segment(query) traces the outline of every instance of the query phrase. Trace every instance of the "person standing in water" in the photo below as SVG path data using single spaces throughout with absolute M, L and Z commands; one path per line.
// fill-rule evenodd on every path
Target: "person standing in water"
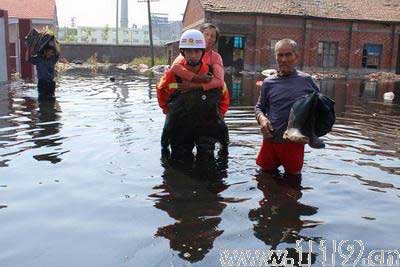
M 178 76 L 170 68 L 163 76 L 157 86 L 157 96 L 160 107 L 167 116 L 162 137 L 162 146 L 164 138 L 171 146 L 171 158 L 181 161 L 187 161 L 193 159 L 193 149 L 195 145 L 197 150 L 196 160 L 214 158 L 214 153 L 215 143 L 223 138 L 227 127 L 221 115 L 221 111 L 220 102 L 230 96 L 220 88 L 209 89 L 205 91 L 193 89 L 181 88 L 184 80 Z M 196 30 L 188 30 L 182 34 L 179 45 L 181 53 L 185 60 L 184 65 L 185 68 L 197 75 L 206 75 L 210 72 L 209 65 L 202 63 L 202 58 L 205 52 L 206 47 L 204 37 L 200 31 Z
M 260 126 L 263 137 L 263 142 L 256 161 L 263 171 L 275 173 L 278 167 L 283 165 L 285 171 L 284 178 L 290 183 L 294 185 L 301 185 L 301 171 L 303 166 L 304 156 L 304 143 L 296 143 L 283 139 L 283 134 L 287 127 L 289 118 L 290 110 L 294 102 L 300 98 L 315 91 L 319 91 L 319 89 L 312 79 L 310 75 L 297 70 L 295 66 L 299 57 L 297 50 L 297 43 L 290 39 L 282 39 L 275 45 L 275 56 L 278 67 L 278 71 L 276 75 L 269 76 L 263 81 L 258 102 L 255 107 L 255 113 L 257 121 Z
M 58 48 L 47 45 L 43 49 L 42 51 L 35 55 L 30 54 L 32 49 L 28 48 L 25 55 L 25 60 L 30 63 L 36 66 L 37 75 L 38 81 L 37 85 L 38 91 L 39 100 L 54 100 L 55 96 L 55 90 L 56 84 L 54 80 L 56 72 L 55 67 L 59 59 L 59 49 Z

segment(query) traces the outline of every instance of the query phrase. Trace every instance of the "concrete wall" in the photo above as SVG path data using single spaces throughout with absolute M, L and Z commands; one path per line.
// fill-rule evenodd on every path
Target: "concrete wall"
M 177 56 L 180 54 L 179 45 L 179 41 L 175 41 L 177 42 L 172 42 L 167 44 L 165 47 L 166 47 L 166 51 L 168 63 L 169 65 L 173 65 L 172 64 Z
M 8 33 L 7 28 L 8 30 L 7 15 L 3 10 L 0 10 L 0 84 L 1 84 L 9 80 L 9 74 L 8 53 Z
M 17 22 L 10 24 L 9 22 L 9 38 L 10 48 L 9 52 L 11 57 L 11 71 L 12 73 L 16 73 L 16 72 L 20 73 L 20 58 L 20 47 L 19 36 L 18 21 L 15 21 Z
M 74 60 L 81 60 L 85 61 L 96 53 L 97 53 L 97 62 L 123 63 L 127 63 L 131 62 L 134 58 L 143 57 L 150 57 L 151 54 L 149 46 L 108 45 L 96 44 L 69 44 L 61 43 L 61 57 L 66 59 L 70 62 Z M 161 46 L 154 46 L 154 56 L 157 57 L 165 56 L 165 48 Z

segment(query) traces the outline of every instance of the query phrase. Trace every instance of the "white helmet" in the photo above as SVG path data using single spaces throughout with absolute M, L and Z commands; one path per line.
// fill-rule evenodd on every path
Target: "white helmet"
M 179 44 L 179 48 L 182 49 L 189 48 L 200 49 L 204 49 L 206 48 L 205 41 L 203 34 L 199 31 L 197 30 L 192 29 L 185 31 L 182 35 Z

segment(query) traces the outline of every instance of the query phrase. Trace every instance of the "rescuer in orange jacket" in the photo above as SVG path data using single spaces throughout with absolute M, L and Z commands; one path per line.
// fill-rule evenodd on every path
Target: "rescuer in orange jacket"
M 164 151 L 168 149 L 168 145 L 171 144 L 171 157 L 178 160 L 185 159 L 193 159 L 192 149 L 196 146 L 197 152 L 197 158 L 208 158 L 213 157 L 214 153 L 215 143 L 220 142 L 225 151 L 219 151 L 223 154 L 227 154 L 227 145 L 229 141 L 228 129 L 223 119 L 223 117 L 229 106 L 229 93 L 226 87 L 212 89 L 205 91 L 183 86 L 182 79 L 174 74 L 172 70 L 168 70 L 157 85 L 157 96 L 159 104 L 165 114 L 167 115 L 164 127 L 161 143 Z M 212 69 L 201 61 L 205 51 L 205 41 L 202 33 L 196 30 L 189 30 L 182 34 L 179 46 L 181 52 L 185 59 L 184 65 L 186 69 L 200 75 L 208 75 L 212 76 Z

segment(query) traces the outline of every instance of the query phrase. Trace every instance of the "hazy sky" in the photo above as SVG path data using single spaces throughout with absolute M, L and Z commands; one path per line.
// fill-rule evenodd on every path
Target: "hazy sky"
M 104 26 L 107 24 L 111 27 L 115 27 L 116 15 L 116 0 L 56 0 L 58 17 L 60 27 L 66 26 L 70 26 L 71 17 L 75 17 L 75 19 L 77 26 Z M 181 20 L 186 6 L 187 0 L 158 0 L 160 1 L 151 3 L 151 13 L 168 13 L 170 20 Z M 148 24 L 147 11 L 147 3 L 138 3 L 138 0 L 128 0 L 129 11 L 128 16 L 130 26 L 134 23 L 140 26 L 141 25 Z

